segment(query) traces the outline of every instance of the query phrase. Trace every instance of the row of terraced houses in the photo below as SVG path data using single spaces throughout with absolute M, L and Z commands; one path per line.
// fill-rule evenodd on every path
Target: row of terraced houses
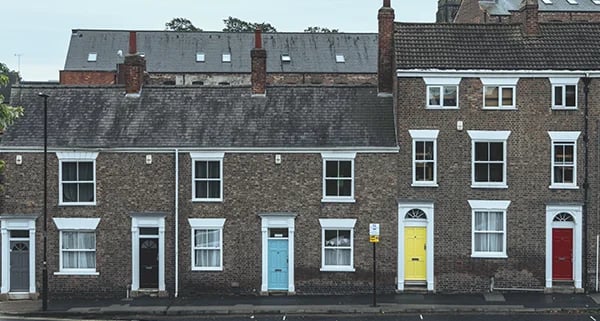
M 4 132 L 0 145 L 0 158 L 5 161 L 0 222 L 0 295 L 4 298 L 35 298 L 41 290 L 42 244 L 47 223 L 49 288 L 51 297 L 124 297 L 128 295 L 192 296 L 202 294 L 345 294 L 370 292 L 372 288 L 372 245 L 369 241 L 369 224 L 381 224 L 377 253 L 378 289 L 382 292 L 474 292 L 515 290 L 589 292 L 598 290 L 598 240 L 600 233 L 600 57 L 600 24 L 592 21 L 550 21 L 542 19 L 549 1 L 524 0 L 509 8 L 502 19 L 477 19 L 467 23 L 396 23 L 390 0 L 385 0 L 378 14 L 379 34 L 351 34 L 239 33 L 150 31 L 74 30 L 60 84 L 22 84 L 12 87 L 11 104 L 24 106 L 26 113 Z M 48 218 L 43 222 L 44 96 L 48 99 Z M 507 2 L 480 0 L 485 15 L 492 14 L 491 5 Z

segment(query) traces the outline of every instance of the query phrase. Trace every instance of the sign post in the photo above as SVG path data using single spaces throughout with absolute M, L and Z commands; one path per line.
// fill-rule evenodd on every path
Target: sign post
M 369 231 L 370 241 L 373 245 L 373 303 L 372 307 L 377 307 L 376 296 L 376 245 L 379 241 L 380 229 L 378 224 L 373 223 L 369 225 Z

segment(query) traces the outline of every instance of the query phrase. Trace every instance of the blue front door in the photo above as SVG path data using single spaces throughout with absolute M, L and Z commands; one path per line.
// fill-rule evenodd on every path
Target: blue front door
M 268 239 L 268 286 L 269 290 L 288 290 L 288 239 Z

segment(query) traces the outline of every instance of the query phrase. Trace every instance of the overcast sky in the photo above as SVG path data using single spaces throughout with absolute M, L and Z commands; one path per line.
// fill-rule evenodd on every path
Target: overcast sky
M 58 80 L 59 70 L 63 70 L 71 29 L 165 30 L 165 23 L 176 17 L 183 17 L 191 20 L 194 25 L 206 31 L 221 31 L 224 25 L 222 20 L 230 16 L 251 22 L 269 22 L 279 31 L 299 32 L 310 26 L 318 26 L 338 29 L 342 32 L 377 32 L 377 10 L 382 6 L 383 0 L 119 0 L 102 0 L 98 1 L 80 0 L 4 0 L 2 4 L 2 26 L 0 30 L 0 62 L 4 63 L 12 70 L 20 70 L 23 79 L 27 81 L 37 81 Z M 437 5 L 437 0 L 392 0 L 392 6 L 395 10 L 396 21 L 409 22 L 434 22 Z

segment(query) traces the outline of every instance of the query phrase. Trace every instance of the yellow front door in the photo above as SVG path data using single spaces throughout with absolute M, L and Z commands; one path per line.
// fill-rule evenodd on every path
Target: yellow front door
M 410 281 L 426 281 L 426 227 L 405 227 L 405 280 Z

